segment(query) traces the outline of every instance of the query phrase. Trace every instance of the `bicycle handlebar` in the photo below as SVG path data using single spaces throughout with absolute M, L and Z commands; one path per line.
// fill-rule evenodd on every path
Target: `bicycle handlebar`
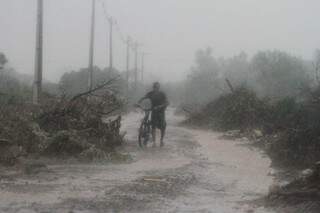
M 149 109 L 145 108 L 139 104 L 135 104 L 135 107 L 142 109 L 144 111 L 152 111 L 152 108 L 147 108 Z

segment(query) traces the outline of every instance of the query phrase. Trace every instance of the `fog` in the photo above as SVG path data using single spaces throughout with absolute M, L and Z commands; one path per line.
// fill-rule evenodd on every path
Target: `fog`
M 319 18 L 320 0 L 0 0 L 0 212 L 151 212 L 202 212 L 309 213 L 320 212 L 320 35 Z M 127 66 L 127 42 L 128 37 L 139 44 L 138 68 L 135 64 L 136 51 L 131 48 L 129 70 Z M 110 62 L 110 23 L 114 23 L 113 67 Z M 95 43 L 92 49 L 92 6 L 96 1 Z M 116 22 L 109 22 L 110 17 Z
M 279 49 L 300 57 L 311 59 L 315 48 L 320 46 L 320 29 L 318 23 L 318 12 L 320 8 L 320 2 L 316 0 L 258 0 L 163 0 L 159 1 L 153 0 L 109 0 L 105 2 L 108 11 L 117 21 L 123 35 L 129 35 L 134 39 L 143 44 L 142 50 L 149 53 L 146 59 L 147 78 L 165 81 L 173 81 L 185 78 L 187 72 L 193 64 L 195 52 L 200 48 L 213 47 L 213 55 L 229 57 L 244 51 L 250 56 L 260 50 L 271 49 Z M 64 72 L 87 66 L 88 62 L 90 8 L 91 0 L 45 0 L 44 45 L 44 78 L 57 82 Z M 1 0 L 0 5 L 0 51 L 5 53 L 10 62 L 10 66 L 20 72 L 32 75 L 34 65 L 36 1 L 24 0 Z M 108 30 L 101 5 L 101 1 L 97 1 L 97 5 L 95 57 L 95 65 L 103 67 L 107 66 L 107 36 Z M 115 67 L 121 70 L 125 70 L 125 45 L 120 41 L 118 32 L 116 29 L 115 42 Z

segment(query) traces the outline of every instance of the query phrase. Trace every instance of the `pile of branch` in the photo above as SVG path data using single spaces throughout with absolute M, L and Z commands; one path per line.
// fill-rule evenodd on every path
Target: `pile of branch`
M 44 141 L 46 136 L 38 131 L 39 127 L 35 121 L 34 123 L 34 117 L 35 113 L 38 109 L 32 105 L 24 104 L 16 104 L 14 105 L 1 105 L 0 108 L 0 163 L 8 165 L 14 164 L 14 163 L 19 156 L 23 155 L 27 152 L 30 153 L 34 153 L 39 151 L 42 141 Z
M 265 116 L 267 105 L 264 101 L 258 98 L 255 93 L 246 88 L 243 87 L 235 89 L 232 88 L 232 93 L 226 94 L 221 96 L 207 105 L 198 112 L 192 113 L 190 117 L 187 122 L 188 123 L 212 128 L 216 130 L 224 130 L 222 131 L 240 129 L 242 130 L 260 125 L 263 121 L 262 120 Z
M 267 198 L 268 202 L 274 205 L 281 203 L 282 205 L 285 203 L 297 205 L 301 203 L 308 203 L 312 202 L 317 208 L 318 212 L 320 208 L 319 209 L 320 199 L 320 162 L 317 162 L 312 168 L 302 171 L 298 177 L 289 183 L 283 185 L 279 185 L 275 184 L 270 187 L 269 194 Z M 305 211 L 300 211 L 303 212 Z
M 122 105 L 115 93 L 109 89 L 111 85 L 118 78 L 114 78 L 90 90 L 70 98 L 64 97 L 46 99 L 39 107 L 29 106 L 26 104 L 10 106 L 1 106 L 0 111 L 0 151 L 5 152 L 16 145 L 23 153 L 49 156 L 78 157 L 85 157 L 87 154 L 91 160 L 94 152 L 97 158 L 101 158 L 105 156 L 103 153 L 112 151 L 115 147 L 121 145 L 124 136 L 120 134 L 121 121 L 121 117 L 119 113 Z M 13 158 L 18 158 L 17 153 L 8 160 L 1 160 L 11 162 Z M 108 117 L 112 119 L 104 119 Z
M 241 132 L 238 135 L 249 137 L 255 140 L 258 138 L 261 145 L 265 147 L 270 156 L 275 162 L 283 164 L 308 165 L 320 160 L 320 100 L 320 88 L 315 91 L 310 91 L 310 97 L 301 102 L 298 101 L 294 98 L 287 97 L 280 100 L 269 100 L 260 98 L 252 91 L 243 87 L 237 88 L 233 88 L 229 81 L 231 93 L 223 95 L 212 101 L 198 112 L 194 113 L 191 112 L 186 123 L 189 124 L 224 131 L 236 130 Z

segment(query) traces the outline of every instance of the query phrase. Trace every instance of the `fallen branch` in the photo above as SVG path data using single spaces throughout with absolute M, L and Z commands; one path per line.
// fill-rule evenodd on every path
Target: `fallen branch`
M 1 139 L 0 137 L 0 145 L 9 145 L 10 144 L 10 140 L 6 139 Z
M 75 97 L 71 98 L 70 102 L 73 102 L 79 98 L 85 96 L 90 95 L 92 93 L 104 88 L 105 87 L 115 81 L 119 79 L 120 76 L 115 76 L 117 77 L 113 78 L 106 82 L 102 84 L 95 87 L 95 88 L 85 92 L 79 94 L 74 96 Z
M 148 178 L 143 178 L 143 181 L 150 182 L 157 182 L 170 184 L 169 183 L 167 180 L 163 179 Z
M 182 107 L 182 110 L 186 112 L 191 115 L 192 114 L 194 113 L 188 110 L 184 107 Z
M 288 192 L 280 192 L 276 193 L 277 195 L 282 196 L 289 197 L 306 198 L 315 198 L 315 199 L 320 197 L 320 194 L 318 190 L 299 191 L 297 189 L 296 191 Z
M 231 83 L 228 78 L 224 79 L 226 80 L 227 84 L 230 89 L 232 93 L 234 93 L 234 89 Z
M 111 110 L 107 112 L 97 112 L 100 113 L 102 115 L 108 115 L 121 108 L 119 107 L 121 106 L 118 106 L 116 107 Z

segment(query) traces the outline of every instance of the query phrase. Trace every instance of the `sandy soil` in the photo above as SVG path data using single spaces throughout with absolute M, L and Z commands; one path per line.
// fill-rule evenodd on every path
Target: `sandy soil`
M 132 113 L 125 117 L 123 124 L 123 130 L 127 132 L 127 144 L 118 151 L 131 154 L 133 160 L 125 163 L 113 163 L 85 164 L 65 162 L 48 162 L 47 168 L 34 174 L 5 170 L 1 171 L 0 182 L 0 212 L 30 213 L 35 212 L 67 212 L 82 213 L 105 212 L 182 212 L 247 213 L 265 213 L 273 211 L 258 207 L 252 206 L 251 201 L 266 195 L 267 191 L 273 180 L 268 174 L 271 170 L 270 165 L 270 160 L 259 151 L 249 146 L 249 141 L 232 141 L 220 139 L 220 134 L 204 131 L 187 129 L 178 125 L 182 118 L 175 116 L 171 110 L 168 114 L 168 130 L 165 148 L 149 148 L 142 150 L 137 147 L 137 126 L 143 114 Z

